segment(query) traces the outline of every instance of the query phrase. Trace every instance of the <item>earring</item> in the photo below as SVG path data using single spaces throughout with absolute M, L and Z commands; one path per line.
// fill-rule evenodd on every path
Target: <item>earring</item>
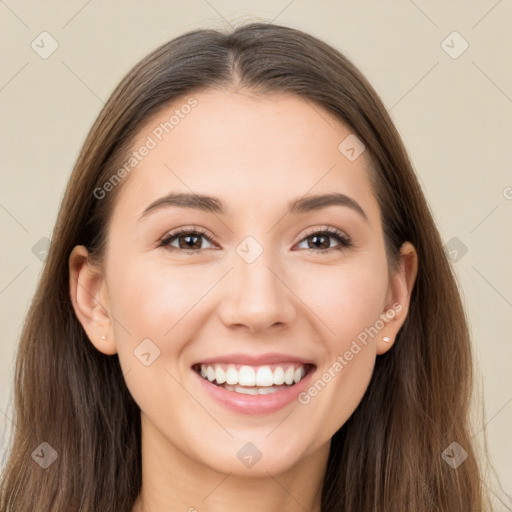
M 390 342 L 390 338 L 388 336 L 384 336 L 382 339 L 386 342 Z
M 104 335 L 101 336 L 102 340 L 106 341 L 104 340 L 106 340 L 106 336 Z

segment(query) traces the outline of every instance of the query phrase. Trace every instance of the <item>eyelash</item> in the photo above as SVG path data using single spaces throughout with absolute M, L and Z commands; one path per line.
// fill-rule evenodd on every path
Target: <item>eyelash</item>
M 327 226 L 326 226 L 321 229 L 313 229 L 306 233 L 299 243 L 301 243 L 314 235 L 326 235 L 335 239 L 339 242 L 338 246 L 327 248 L 329 249 L 313 249 L 309 248 L 304 250 L 316 253 L 322 253 L 331 252 L 335 250 L 342 250 L 350 248 L 353 245 L 352 240 L 349 236 L 344 235 L 340 230 Z M 176 250 L 190 255 L 199 253 L 205 249 L 193 250 L 188 250 L 170 246 L 170 242 L 182 235 L 191 235 L 202 236 L 211 243 L 218 245 L 215 239 L 209 235 L 208 235 L 206 231 L 195 227 L 193 228 L 184 228 L 170 233 L 160 240 L 159 247 L 165 247 L 169 250 Z

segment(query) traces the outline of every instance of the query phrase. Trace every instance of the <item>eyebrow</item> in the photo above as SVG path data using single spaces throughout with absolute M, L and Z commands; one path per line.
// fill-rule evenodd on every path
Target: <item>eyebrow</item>
M 192 193 L 171 193 L 156 200 L 147 207 L 142 214 L 139 219 L 140 220 L 151 212 L 166 207 L 178 207 L 198 210 L 216 214 L 225 214 L 225 209 L 221 200 L 215 197 Z M 331 206 L 341 206 L 350 208 L 356 212 L 367 222 L 369 222 L 367 215 L 359 204 L 353 198 L 341 193 L 327 193 L 329 194 L 309 195 L 289 202 L 287 214 L 300 214 L 317 210 Z

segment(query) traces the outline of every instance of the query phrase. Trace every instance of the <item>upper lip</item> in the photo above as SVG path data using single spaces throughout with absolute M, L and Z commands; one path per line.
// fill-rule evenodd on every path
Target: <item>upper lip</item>
M 205 359 L 196 362 L 195 364 L 206 364 L 204 365 L 219 363 L 235 364 L 253 366 L 259 366 L 271 364 L 288 363 L 297 363 L 305 365 L 315 365 L 312 361 L 292 355 L 281 353 L 270 353 L 257 355 L 253 355 L 238 353 L 233 353 Z

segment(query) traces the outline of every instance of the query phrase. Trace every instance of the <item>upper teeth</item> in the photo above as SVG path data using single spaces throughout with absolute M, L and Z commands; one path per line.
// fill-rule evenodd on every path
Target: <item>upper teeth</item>
M 218 364 L 210 365 L 201 364 L 201 376 L 212 382 L 216 380 L 217 384 L 221 384 L 251 386 L 269 386 L 285 384 L 290 385 L 298 382 L 303 378 L 306 373 L 305 366 L 300 364 L 290 364 L 283 366 L 278 365 L 273 367 L 265 366 L 255 367 L 244 365 L 237 369 L 235 365 L 222 365 Z

